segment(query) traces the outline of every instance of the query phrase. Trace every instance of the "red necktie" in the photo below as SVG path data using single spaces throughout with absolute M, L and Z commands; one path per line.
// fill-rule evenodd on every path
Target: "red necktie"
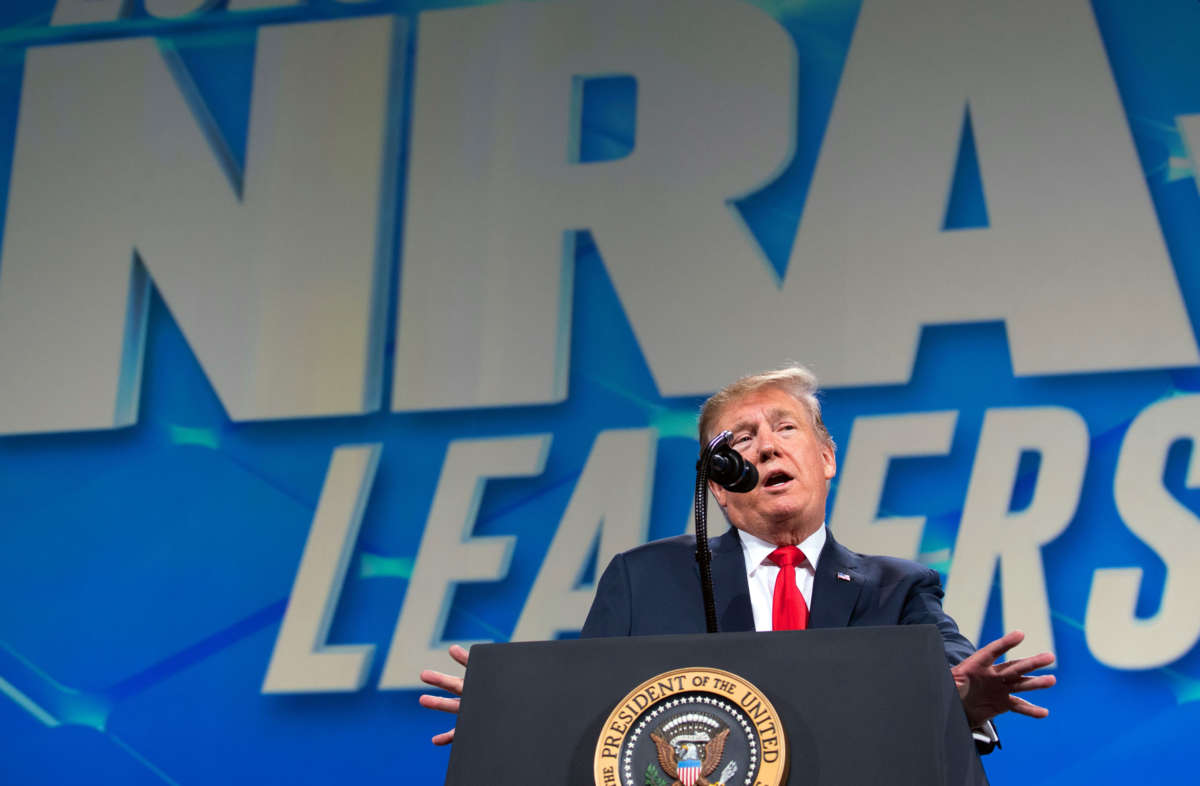
M 806 630 L 809 615 L 808 608 L 796 581 L 796 566 L 805 563 L 804 554 L 795 546 L 783 546 L 774 550 L 768 558 L 780 568 L 774 587 L 772 611 L 772 630 Z

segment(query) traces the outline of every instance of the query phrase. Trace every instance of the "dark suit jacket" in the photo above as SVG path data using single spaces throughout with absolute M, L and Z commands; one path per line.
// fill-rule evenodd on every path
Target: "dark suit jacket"
M 942 610 L 940 577 L 935 571 L 910 561 L 888 557 L 862 555 L 844 548 L 829 533 L 819 560 L 813 588 L 809 628 L 825 628 L 927 623 L 936 625 L 942 634 L 948 663 L 956 664 L 975 651 L 973 645 L 960 633 L 954 621 Z M 615 556 L 597 584 L 596 595 L 580 635 L 585 637 L 705 633 L 706 625 L 695 553 L 695 536 L 687 535 L 652 542 Z M 723 632 L 755 631 L 743 552 L 736 528 L 729 531 L 711 540 L 713 580 L 719 630 Z M 849 581 L 838 578 L 839 573 L 849 577 Z

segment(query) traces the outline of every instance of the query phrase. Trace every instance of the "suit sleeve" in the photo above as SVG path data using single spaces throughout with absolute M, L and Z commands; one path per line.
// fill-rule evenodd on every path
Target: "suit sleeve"
M 580 634 L 581 638 L 623 636 L 631 636 L 632 602 L 632 595 L 624 556 L 618 553 L 608 565 L 597 584 L 594 599 Z
M 941 634 L 947 660 L 952 665 L 959 663 L 975 651 L 975 647 L 959 630 L 956 623 L 942 608 L 942 599 L 944 594 L 939 575 L 935 571 L 925 568 L 910 589 L 901 614 L 900 624 L 934 624 Z

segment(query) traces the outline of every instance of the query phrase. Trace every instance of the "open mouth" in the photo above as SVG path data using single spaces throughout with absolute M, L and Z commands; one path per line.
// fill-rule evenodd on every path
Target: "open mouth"
M 767 488 L 784 484 L 793 479 L 792 476 L 781 470 L 776 470 L 767 474 L 763 480 L 763 486 Z

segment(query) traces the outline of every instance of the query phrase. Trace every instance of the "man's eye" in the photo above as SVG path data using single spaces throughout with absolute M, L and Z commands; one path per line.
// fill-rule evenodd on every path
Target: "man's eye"
M 793 431 L 796 429 L 796 425 L 791 423 L 784 423 L 779 426 L 779 431 Z
M 734 438 L 733 445 L 749 443 L 750 439 L 749 435 L 741 435 Z

